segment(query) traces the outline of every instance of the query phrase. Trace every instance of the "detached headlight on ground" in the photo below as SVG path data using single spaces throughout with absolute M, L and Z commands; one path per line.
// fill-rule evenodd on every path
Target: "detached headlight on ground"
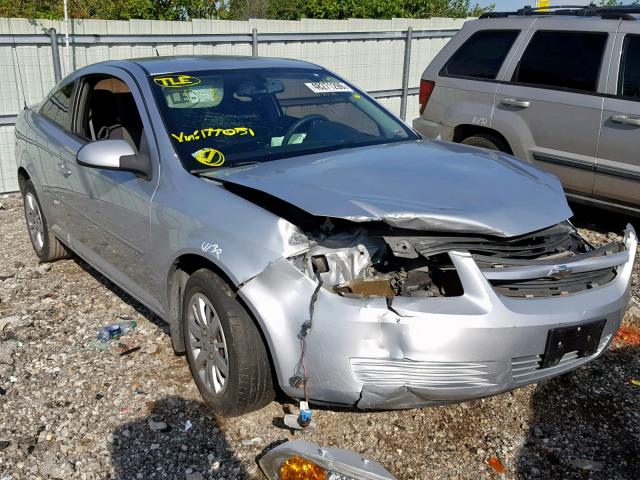
M 393 476 L 377 462 L 371 461 L 355 453 L 336 448 L 324 448 L 303 440 L 287 442 L 271 450 L 260 459 L 260 466 L 269 480 L 396 480 Z

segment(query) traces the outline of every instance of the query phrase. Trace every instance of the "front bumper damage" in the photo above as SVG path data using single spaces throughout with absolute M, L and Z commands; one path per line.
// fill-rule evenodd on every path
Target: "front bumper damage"
M 309 373 L 308 392 L 311 400 L 320 403 L 355 405 L 361 408 L 401 409 L 458 402 L 488 396 L 552 377 L 575 368 L 599 356 L 610 345 L 624 315 L 629 300 L 632 271 L 638 242 L 634 229 L 630 225 L 625 232 L 623 250 L 617 253 L 548 268 L 527 266 L 505 269 L 506 277 L 520 279 L 547 274 L 551 276 L 566 268 L 586 272 L 614 266 L 616 276 L 605 284 L 575 293 L 538 298 L 510 297 L 499 292 L 495 285 L 499 273 L 482 270 L 473 255 L 464 251 L 448 251 L 465 292 L 461 296 L 428 298 L 396 296 L 391 306 L 384 297 L 348 298 L 323 289 L 317 292 L 312 328 L 307 339 L 306 362 Z M 240 288 L 239 293 L 261 325 L 270 349 L 281 388 L 291 397 L 300 398 L 304 393 L 290 380 L 301 358 L 299 334 L 302 324 L 309 319 L 309 300 L 316 289 L 316 283 L 285 259 L 280 259 Z M 574 352 L 567 352 L 557 365 L 542 369 L 541 362 L 550 329 L 568 326 L 578 326 L 601 320 L 605 321 L 597 351 L 591 356 L 580 357 Z

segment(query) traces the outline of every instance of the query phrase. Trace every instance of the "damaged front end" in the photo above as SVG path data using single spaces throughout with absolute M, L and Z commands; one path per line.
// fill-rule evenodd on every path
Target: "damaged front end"
M 597 356 L 609 345 L 626 309 L 637 239 L 630 225 L 623 239 L 598 248 L 589 244 L 568 221 L 529 234 L 512 237 L 496 237 L 443 232 L 431 233 L 396 229 L 380 222 L 356 223 L 327 218 L 314 229 L 304 229 L 310 246 L 306 251 L 275 263 L 239 290 L 264 326 L 282 389 L 292 397 L 303 398 L 303 385 L 312 401 L 336 404 L 356 404 L 362 408 L 405 408 L 462 401 L 501 392 L 570 370 Z M 551 367 L 543 362 L 549 330 L 560 326 L 588 324 L 597 321 L 603 323 L 596 351 L 559 352 L 559 362 Z M 300 366 L 304 359 L 308 373 L 301 373 Z
M 305 254 L 289 259 L 310 278 L 321 277 L 323 287 L 339 295 L 350 298 L 385 297 L 391 306 L 394 296 L 428 298 L 462 296 L 463 288 L 449 253 L 453 251 L 468 252 L 497 292 L 508 297 L 536 298 L 571 294 L 605 285 L 615 278 L 616 268 L 628 258 L 624 242 L 616 241 L 597 249 L 585 241 L 568 221 L 537 232 L 512 238 L 504 238 L 457 235 L 424 235 L 414 232 L 397 233 L 381 227 L 368 230 L 362 226 L 338 232 L 333 231 L 310 237 L 311 246 Z

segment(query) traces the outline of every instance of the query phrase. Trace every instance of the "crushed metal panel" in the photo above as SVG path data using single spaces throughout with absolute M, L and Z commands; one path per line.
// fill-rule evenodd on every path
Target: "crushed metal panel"
M 266 162 L 241 169 L 222 169 L 206 173 L 209 177 L 261 191 L 294 205 L 313 215 L 344 219 L 356 222 L 383 221 L 394 227 L 426 231 L 457 232 L 512 237 L 548 227 L 563 221 L 572 216 L 559 181 L 553 176 L 525 163 L 500 153 L 479 150 L 459 145 L 425 141 L 407 141 L 317 154 Z

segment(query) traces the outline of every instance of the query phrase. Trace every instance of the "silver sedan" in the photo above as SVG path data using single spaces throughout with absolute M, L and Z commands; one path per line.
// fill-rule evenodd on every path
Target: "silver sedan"
M 630 226 L 622 240 L 597 248 L 587 243 L 568 220 L 572 215 L 557 178 L 507 155 L 471 147 L 425 140 L 347 80 L 319 66 L 295 60 L 242 57 L 158 57 L 90 65 L 65 78 L 41 103 L 22 112 L 16 125 L 18 172 L 33 249 L 44 263 L 73 252 L 169 323 L 175 351 L 186 351 L 193 377 L 204 399 L 223 415 L 238 415 L 271 402 L 277 387 L 295 399 L 365 408 L 406 408 L 462 401 L 500 392 L 563 373 L 595 358 L 609 347 L 627 306 L 637 238 Z

